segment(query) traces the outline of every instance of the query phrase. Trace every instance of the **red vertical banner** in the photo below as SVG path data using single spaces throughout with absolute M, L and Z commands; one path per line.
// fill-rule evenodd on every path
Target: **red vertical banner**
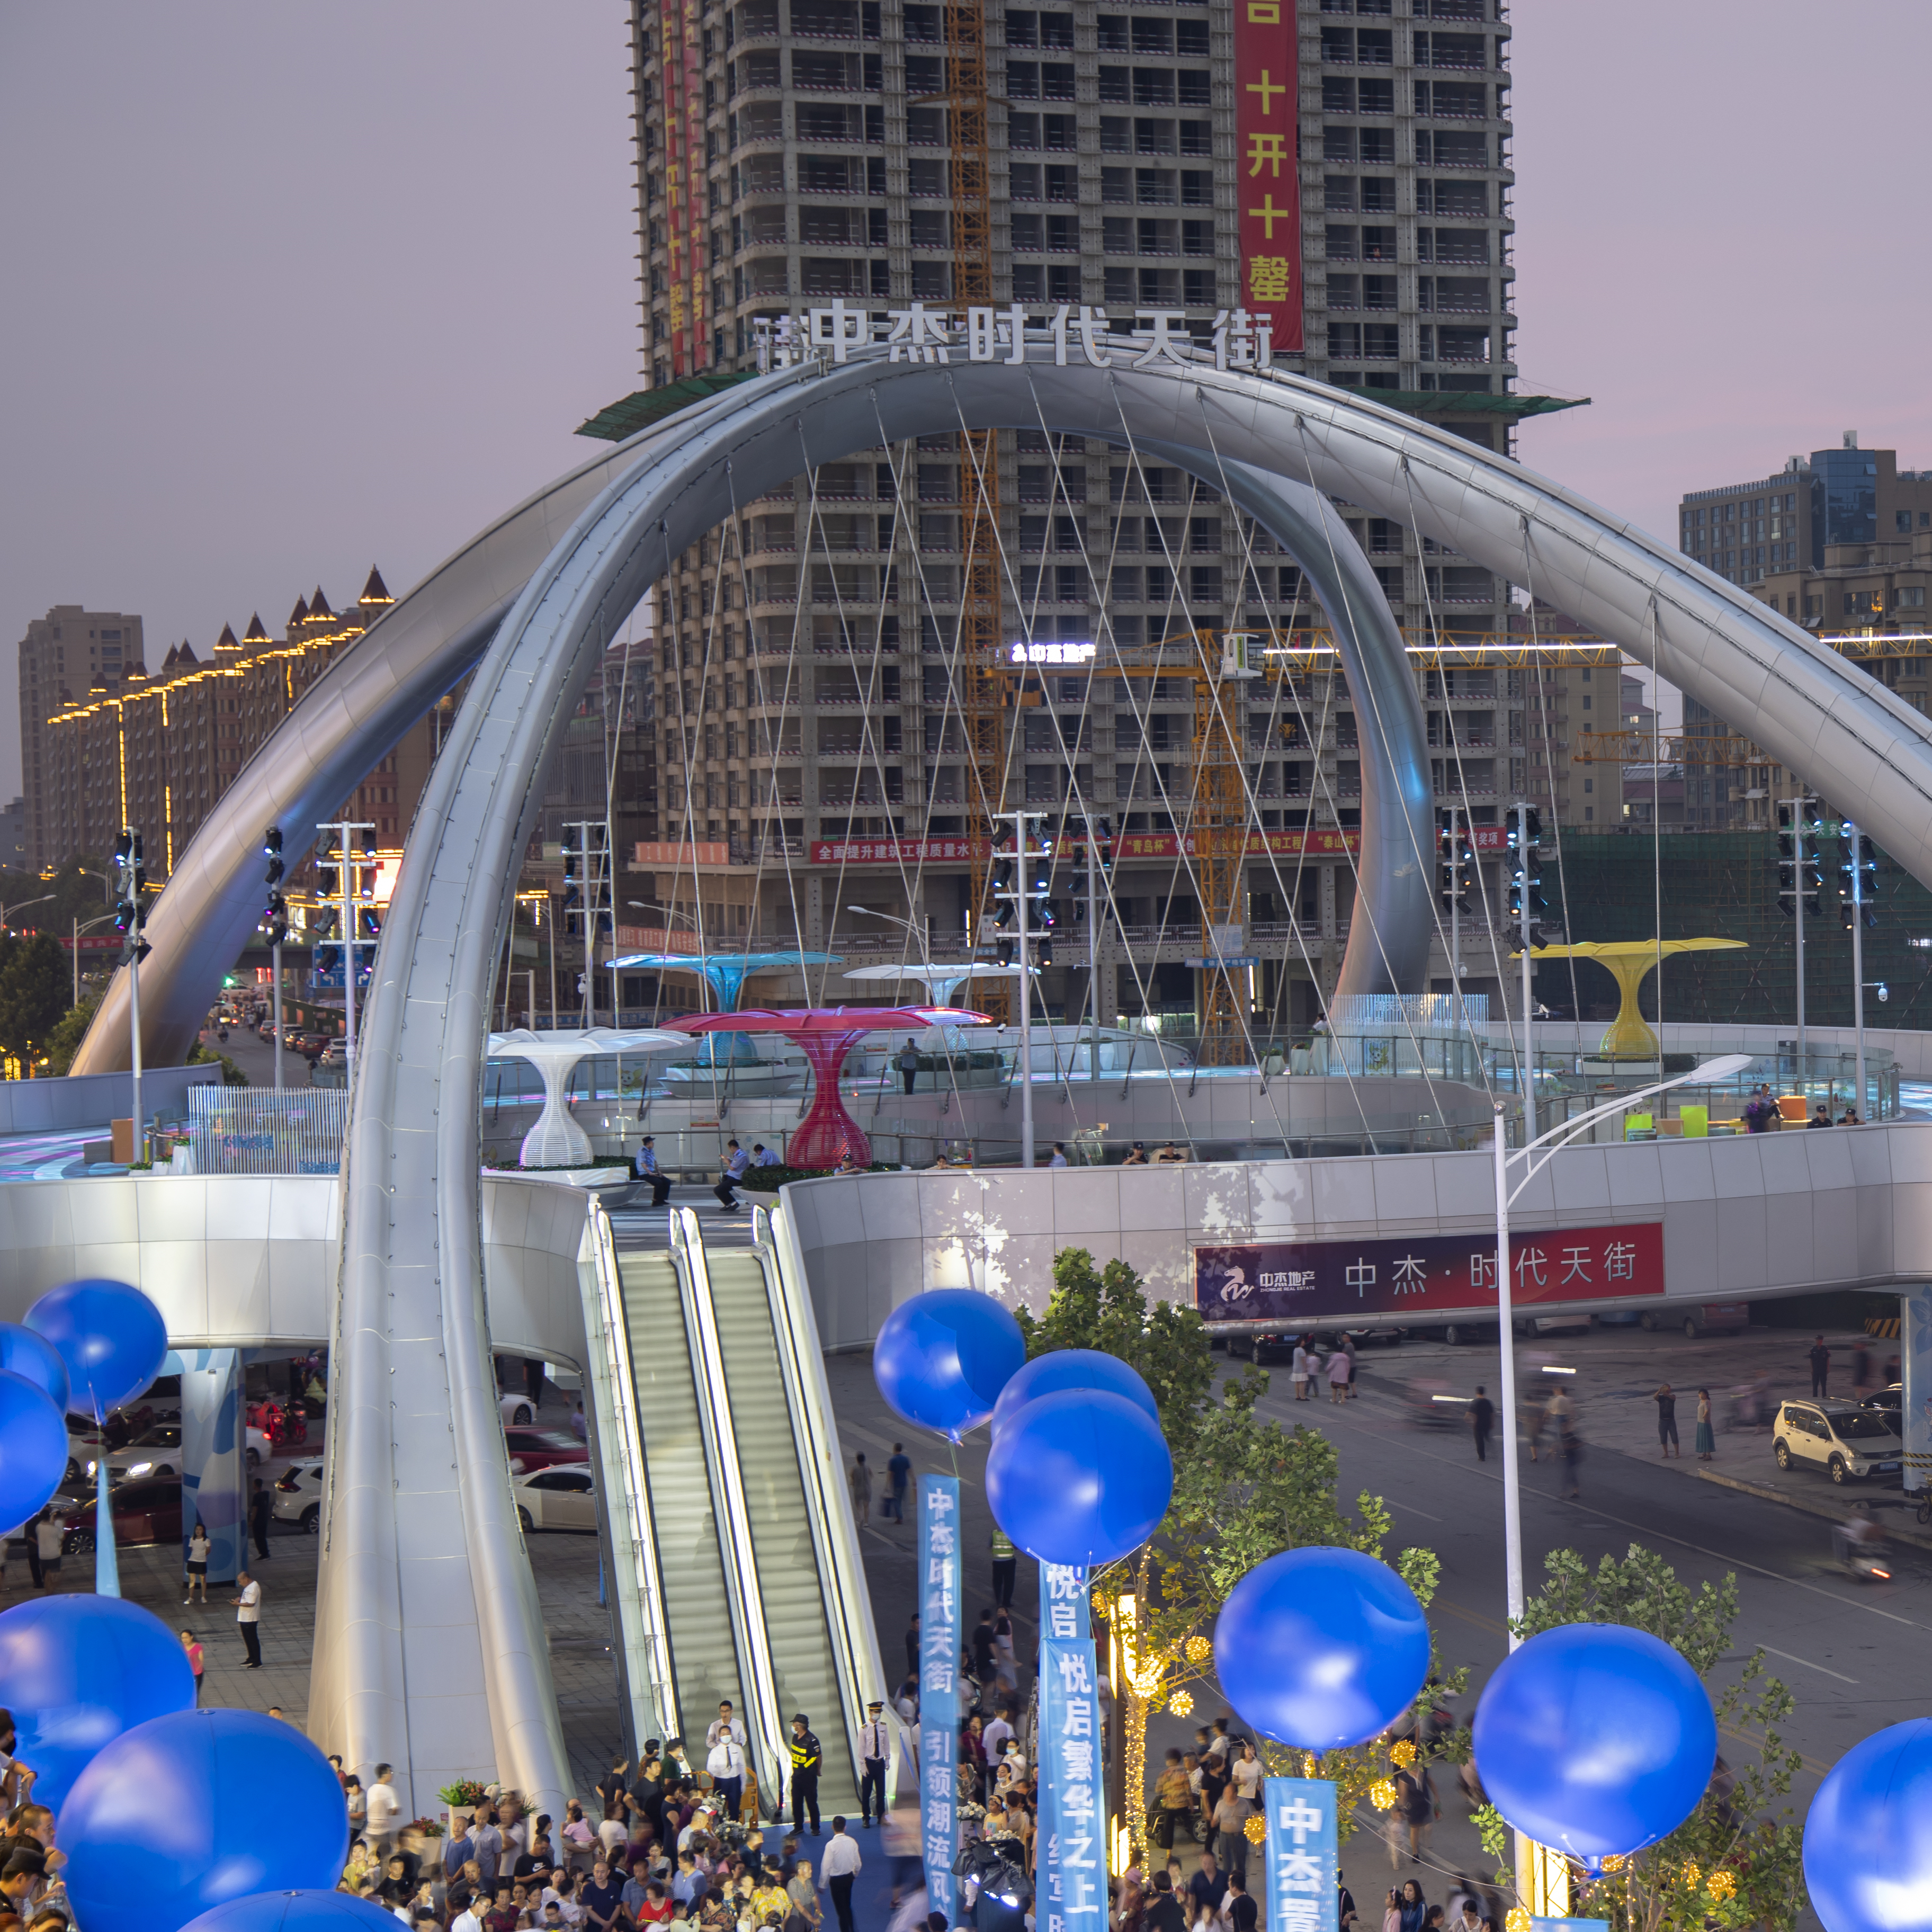
M 1274 350 L 1299 352 L 1304 348 L 1303 286 L 1298 144 L 1298 105 L 1296 0 L 1234 0 L 1238 188 L 1240 266 L 1240 304 L 1252 316 L 1270 320 Z

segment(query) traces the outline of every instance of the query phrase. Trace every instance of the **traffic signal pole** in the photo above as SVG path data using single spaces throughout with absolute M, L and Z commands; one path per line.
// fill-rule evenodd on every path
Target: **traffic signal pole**
M 1029 1171 L 1035 1166 L 1030 1022 L 1031 998 L 1028 934 L 1028 813 L 1017 812 L 992 815 L 1015 824 L 1017 864 L 1012 892 L 996 892 L 995 897 L 1014 898 L 1016 914 L 1016 948 L 1020 1006 L 1020 1078 L 1022 1089 L 1021 1167 Z
M 1849 820 L 1844 825 L 1851 860 L 1852 964 L 1854 988 L 1856 1097 L 1854 1110 L 1858 1120 L 1863 1121 L 1867 1096 L 1862 941 L 1864 899 L 1863 892 L 1864 837 Z
M 144 873 L 141 834 L 132 826 L 124 826 L 116 843 L 114 865 L 120 876 L 121 892 L 117 922 L 124 936 L 126 962 L 129 971 L 129 1018 L 130 1033 L 130 1101 L 133 1164 L 141 1162 L 145 1144 L 142 1096 L 142 1061 L 139 999 L 139 970 L 142 950 Z
M 1524 803 L 1513 808 L 1517 821 L 1518 853 L 1522 881 L 1520 902 L 1524 1078 L 1522 1097 L 1523 1144 L 1526 1148 L 1536 1137 L 1536 1120 L 1533 1095 L 1534 1072 L 1532 1020 L 1532 963 L 1531 951 L 1533 919 L 1529 840 L 1529 808 Z
M 1806 915 L 1806 865 L 1804 850 L 1804 818 L 1802 801 L 1794 801 L 1792 807 L 1796 868 L 1794 874 L 1794 913 L 1796 927 L 1796 992 L 1797 1084 L 1801 1095 L 1807 1092 L 1804 940 L 1804 937 Z

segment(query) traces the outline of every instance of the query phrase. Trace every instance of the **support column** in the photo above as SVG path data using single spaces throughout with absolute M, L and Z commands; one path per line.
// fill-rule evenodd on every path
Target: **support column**
M 1932 1402 L 1932 1287 L 1919 1286 L 1902 1294 L 1900 1298 L 1904 1448 L 1904 1487 L 1909 1494 L 1932 1487 L 1932 1414 L 1928 1414 L 1928 1402 Z
M 183 1506 L 182 1516 L 184 1552 L 198 1516 L 209 1536 L 208 1580 L 211 1585 L 232 1583 L 246 1563 L 246 1441 L 240 1351 L 232 1348 L 181 1351 Z

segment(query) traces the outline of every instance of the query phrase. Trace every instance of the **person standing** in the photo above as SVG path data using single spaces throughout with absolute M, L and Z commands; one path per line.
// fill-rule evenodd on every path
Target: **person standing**
M 882 1516 L 890 1514 L 892 1519 L 903 1525 L 904 1522 L 904 1502 L 909 1487 L 911 1463 L 902 1442 L 896 1442 L 886 1467 L 890 1491 L 882 1504 Z
M 240 1594 L 230 1601 L 238 1610 L 237 1624 L 248 1656 L 244 1668 L 252 1669 L 262 1667 L 258 1630 L 262 1593 L 260 1584 L 244 1569 L 237 1576 Z
M 1352 1359 L 1344 1348 L 1338 1347 L 1330 1354 L 1327 1366 L 1327 1376 L 1332 1406 L 1346 1400 L 1353 1366 Z
M 1304 1343 L 1298 1339 L 1294 1345 L 1292 1360 L 1292 1375 L 1294 1400 L 1299 1402 L 1307 1399 L 1309 1377 L 1310 1365 L 1308 1352 Z
M 1658 1406 L 1658 1423 L 1661 1456 L 1667 1460 L 1674 1446 L 1681 1460 L 1681 1448 L 1675 1417 L 1675 1396 L 1670 1384 L 1665 1382 L 1654 1392 L 1652 1399 Z
M 1808 1354 L 1811 1372 L 1811 1394 L 1814 1398 L 1825 1398 L 1828 1393 L 1827 1385 L 1831 1354 L 1822 1334 L 1816 1336 L 1814 1346 Z
M 996 1524 L 991 1537 L 992 1579 L 995 1609 L 1003 1610 L 1010 1608 L 1013 1600 L 1016 1580 L 1017 1550 L 1011 1540 Z
M 733 1714 L 729 1701 L 720 1703 L 718 1717 L 707 1730 L 706 1770 L 724 1808 L 724 1816 L 736 1820 L 740 1810 L 746 1764 L 744 1727 Z
M 885 1780 L 890 1757 L 890 1732 L 883 1718 L 883 1700 L 874 1699 L 868 1702 L 867 1719 L 860 1736 L 862 1824 L 871 1825 L 874 1820 L 873 1802 L 876 1796 L 878 1817 L 882 1824 L 886 1815 Z
M 1712 1420 L 1712 1401 L 1708 1388 L 1700 1387 L 1697 1390 L 1697 1414 L 1695 1440 L 1696 1450 L 1700 1460 L 1713 1460 L 1714 1454 L 1714 1438 Z
M 739 1204 L 734 1190 L 749 1167 L 749 1157 L 734 1137 L 728 1142 L 727 1157 L 720 1180 L 713 1190 L 723 1208 L 729 1210 L 736 1210 Z
M 1478 1461 L 1486 1461 L 1487 1443 L 1496 1420 L 1496 1410 L 1482 1385 L 1478 1385 L 1469 1413 Z
M 921 1660 L 921 1619 L 916 1611 L 912 1616 L 904 1636 L 904 1642 L 908 1674 L 916 1678 L 920 1670 Z
M 640 1180 L 649 1180 L 652 1187 L 652 1208 L 663 1207 L 671 1192 L 671 1182 L 660 1170 L 654 1148 L 654 1137 L 646 1135 L 643 1138 L 631 1165 L 633 1178 Z
M 393 1766 L 384 1762 L 375 1766 L 375 1780 L 368 1790 L 367 1805 L 366 1834 L 371 1850 L 383 1863 L 394 1854 L 398 1829 L 396 1822 L 402 1807 L 392 1780 Z
M 868 1526 L 872 1489 L 872 1474 L 862 1451 L 858 1451 L 846 1475 L 855 1516 L 860 1527 Z
M 898 1058 L 897 1064 L 903 1083 L 904 1094 L 909 1096 L 914 1094 L 920 1056 L 913 1038 L 908 1036 Z
M 1064 1142 L 1056 1142 L 1052 1144 L 1052 1153 L 1048 1165 L 1050 1168 L 1065 1168 L 1070 1166 Z
M 832 1836 L 826 1846 L 820 1864 L 820 1874 L 830 1894 L 841 1932 L 854 1932 L 851 1896 L 854 1880 L 863 1865 L 857 1842 L 846 1832 L 846 1819 L 836 1815 L 832 1821 Z
M 269 1555 L 268 1540 L 272 1498 L 262 1478 L 254 1478 L 249 1507 L 249 1522 L 259 1558 L 266 1559 Z
M 1870 1360 L 1869 1350 L 1862 1337 L 1855 1346 L 1852 1355 L 1853 1400 L 1862 1402 L 1864 1400 L 1870 1372 Z
M 196 1707 L 199 1706 L 205 1666 L 205 1659 L 202 1648 L 191 1630 L 183 1628 L 179 1633 L 182 1646 L 190 1664 L 194 1680 Z
M 794 1714 L 790 1742 L 792 1821 L 794 1834 L 804 1835 L 806 1816 L 810 1815 L 810 1836 L 818 1837 L 821 1829 L 818 1800 L 818 1784 L 823 1756 L 820 1742 L 809 1727 L 807 1714 L 801 1712 Z M 843 1830 L 843 1820 L 836 1821 L 835 1830 Z
M 50 1504 L 34 1524 L 30 1538 L 37 1558 L 32 1566 L 37 1587 L 45 1588 L 50 1577 L 58 1585 L 64 1552 L 65 1532 L 63 1526 L 57 1521 Z
M 184 1604 L 191 1604 L 198 1585 L 204 1606 L 207 1606 L 206 1580 L 210 1542 L 203 1522 L 197 1517 L 190 1537 L 185 1561 L 186 1570 Z

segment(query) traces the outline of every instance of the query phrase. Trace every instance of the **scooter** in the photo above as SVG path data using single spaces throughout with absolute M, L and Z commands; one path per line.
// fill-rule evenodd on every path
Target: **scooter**
M 1886 1540 L 1874 1525 L 1861 1521 L 1833 1527 L 1833 1554 L 1834 1562 L 1854 1579 L 1884 1581 L 1892 1580 L 1892 1574 Z

